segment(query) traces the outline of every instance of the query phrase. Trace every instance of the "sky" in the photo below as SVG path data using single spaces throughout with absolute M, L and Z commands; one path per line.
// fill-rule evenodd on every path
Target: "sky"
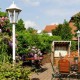
M 34 27 L 32 28 L 39 30 L 43 30 L 46 26 L 47 25 L 58 24 L 63 23 L 65 19 L 68 21 L 69 21 L 72 16 L 80 11 L 80 0 L 14 0 L 15 4 L 20 8 L 22 9 L 21 14 L 20 12 L 19 18 L 23 19 L 25 24 L 26 29 L 27 28 L 30 27 Z M 12 4 L 13 0 L 0 0 L 0 5 L 1 11 L 5 11 L 6 9 L 7 8 Z

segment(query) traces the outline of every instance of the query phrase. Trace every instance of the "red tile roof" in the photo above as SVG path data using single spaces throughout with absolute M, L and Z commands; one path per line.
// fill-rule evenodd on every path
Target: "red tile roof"
M 54 29 L 56 29 L 57 25 L 55 24 L 53 25 L 47 25 L 44 30 L 44 31 L 49 33 L 50 32 Z

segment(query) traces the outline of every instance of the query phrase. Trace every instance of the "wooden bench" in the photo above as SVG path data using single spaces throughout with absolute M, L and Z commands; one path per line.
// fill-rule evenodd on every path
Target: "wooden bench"
M 26 58 L 26 60 L 42 60 L 44 58 L 42 57 L 38 57 L 36 58 L 32 57 L 30 58 Z
M 39 61 L 43 59 L 43 57 L 38 57 L 36 58 L 32 57 L 30 58 L 26 58 L 26 60 L 31 61 L 32 68 L 32 72 L 34 70 L 36 72 L 40 71 L 42 69 L 41 65 L 41 61 Z

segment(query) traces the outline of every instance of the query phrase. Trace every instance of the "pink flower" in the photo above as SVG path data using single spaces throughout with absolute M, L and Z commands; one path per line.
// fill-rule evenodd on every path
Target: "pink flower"
M 8 17 L 5 17 L 5 20 L 8 20 Z

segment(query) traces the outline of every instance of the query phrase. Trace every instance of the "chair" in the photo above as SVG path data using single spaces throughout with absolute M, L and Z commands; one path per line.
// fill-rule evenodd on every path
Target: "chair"
M 68 78 L 71 76 L 69 76 L 70 72 L 70 62 L 66 59 L 63 58 L 59 60 L 58 64 L 60 77 L 62 78 L 66 78 L 64 77 Z

